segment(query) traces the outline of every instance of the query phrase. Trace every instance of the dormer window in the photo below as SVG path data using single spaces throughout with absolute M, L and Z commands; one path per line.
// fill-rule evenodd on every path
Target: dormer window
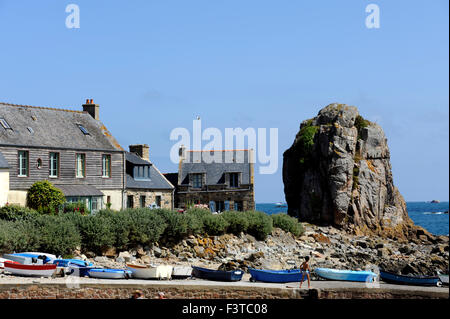
M 230 187 L 234 188 L 239 187 L 239 173 L 230 173 L 229 175 L 229 179 Z
M 9 129 L 13 130 L 12 129 L 5 119 L 1 118 L 0 119 L 0 123 L 3 127 L 5 129 Z
M 202 174 L 192 174 L 192 187 L 195 188 L 202 188 L 203 182 Z
M 139 180 L 150 180 L 150 166 L 148 165 L 136 165 L 135 167 L 134 165 L 133 176 L 134 174 L 134 179 Z

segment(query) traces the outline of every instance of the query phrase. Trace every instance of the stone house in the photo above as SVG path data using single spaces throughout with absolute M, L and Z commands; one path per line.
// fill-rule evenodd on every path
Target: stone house
M 119 210 L 127 206 L 127 191 L 132 189 L 127 187 L 128 181 L 126 172 L 127 158 L 127 153 L 120 145 L 100 120 L 99 105 L 93 103 L 92 98 L 82 105 L 83 111 L 0 103 L 0 205 L 7 203 L 25 206 L 28 188 L 36 181 L 47 180 L 63 191 L 68 202 L 83 201 L 92 212 L 106 207 L 108 202 L 112 209 Z M 151 177 L 159 173 L 154 167 Z M 162 202 L 169 201 L 165 196 Z M 171 199 L 168 205 L 172 205 Z
M 136 207 L 157 207 L 169 209 L 173 209 L 174 187 L 164 176 L 149 159 L 149 147 L 147 144 L 129 145 L 130 152 L 126 152 L 126 185 L 127 207 L 131 208 Z
M 175 201 L 175 206 L 179 208 L 185 209 L 192 205 L 199 204 L 207 205 L 211 211 L 238 210 L 236 211 L 252 210 L 255 208 L 254 191 L 254 177 L 253 150 L 226 150 L 204 151 L 186 151 L 184 147 L 181 147 L 179 153 L 180 156 L 178 173 L 166 174 L 166 177 L 176 184 Z

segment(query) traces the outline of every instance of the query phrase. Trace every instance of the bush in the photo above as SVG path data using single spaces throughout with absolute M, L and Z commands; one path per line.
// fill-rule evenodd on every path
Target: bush
M 209 235 L 220 235 L 225 233 L 229 224 L 225 218 L 223 216 L 210 214 L 209 216 L 205 216 L 203 220 L 204 227 L 204 231 Z
M 142 245 L 144 246 L 158 241 L 166 228 L 166 224 L 164 218 L 147 208 L 140 208 L 138 209 L 129 209 L 115 213 L 110 212 L 110 216 L 112 216 L 112 224 L 116 238 L 115 243 L 118 248 L 131 247 L 138 245 Z
M 222 215 L 224 219 L 228 222 L 228 227 L 227 231 L 228 233 L 232 233 L 236 235 L 238 235 L 242 232 L 246 232 L 248 228 L 250 223 L 247 214 L 242 213 L 242 212 L 231 211 L 227 211 L 222 214 Z
M 38 213 L 36 211 L 26 207 L 24 207 L 17 205 L 6 205 L 0 208 L 0 219 L 9 221 L 13 221 L 26 219 L 30 217 L 32 218 L 32 216 Z
M 259 240 L 265 240 L 268 235 L 272 232 L 273 226 L 273 222 L 272 218 L 268 215 L 262 212 L 254 211 L 248 211 L 243 213 L 245 213 L 249 222 L 249 226 L 246 232 L 253 236 Z
M 35 223 L 37 232 L 38 232 L 40 240 L 39 251 L 51 253 L 58 255 L 70 255 L 77 247 L 81 245 L 81 239 L 80 234 L 76 226 L 70 220 L 55 216 L 44 216 L 46 215 L 37 217 Z
M 62 191 L 54 186 L 49 182 L 49 181 L 45 180 L 36 182 L 29 188 L 27 195 L 27 206 L 31 208 L 36 210 L 41 213 L 48 214 L 55 213 L 59 207 L 65 202 L 65 197 Z
M 179 212 L 163 209 L 159 209 L 154 212 L 163 218 L 166 225 L 163 235 L 164 239 L 171 239 L 178 240 L 188 236 L 192 234 L 196 234 L 202 231 L 203 227 L 202 220 L 197 214 L 193 213 L 177 213 Z
M 287 232 L 290 232 L 296 236 L 300 236 L 305 232 L 301 223 L 299 223 L 298 219 L 283 213 L 279 213 L 279 214 L 270 215 L 273 221 L 273 227 L 277 227 Z
M 39 249 L 40 245 L 40 235 L 37 230 L 34 223 L 30 221 L 26 220 L 8 221 L 0 220 L 0 252 L 8 253 L 16 251 L 16 252 L 23 251 L 35 251 Z
M 103 250 L 113 246 L 115 242 L 115 235 L 112 224 L 111 219 L 100 216 L 91 215 L 87 216 L 73 214 L 68 216 L 75 224 L 79 231 L 79 233 L 82 239 L 81 245 L 84 250 L 88 250 L 97 253 L 101 253 Z

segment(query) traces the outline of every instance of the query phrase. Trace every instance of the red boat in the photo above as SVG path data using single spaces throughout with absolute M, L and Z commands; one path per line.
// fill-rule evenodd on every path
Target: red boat
M 14 275 L 26 276 L 41 277 L 48 277 L 52 276 L 55 272 L 57 266 L 55 264 L 33 265 L 25 265 L 8 261 L 4 261 L 4 270 Z

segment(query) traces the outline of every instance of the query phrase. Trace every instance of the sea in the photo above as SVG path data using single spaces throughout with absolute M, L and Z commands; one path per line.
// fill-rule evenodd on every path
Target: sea
M 430 202 L 408 202 L 406 203 L 409 216 L 413 220 L 415 224 L 421 226 L 434 235 L 449 235 L 449 202 L 432 203 Z M 283 202 L 283 207 L 279 207 L 274 203 L 256 203 L 256 210 L 264 212 L 268 214 L 287 213 L 287 205 Z

